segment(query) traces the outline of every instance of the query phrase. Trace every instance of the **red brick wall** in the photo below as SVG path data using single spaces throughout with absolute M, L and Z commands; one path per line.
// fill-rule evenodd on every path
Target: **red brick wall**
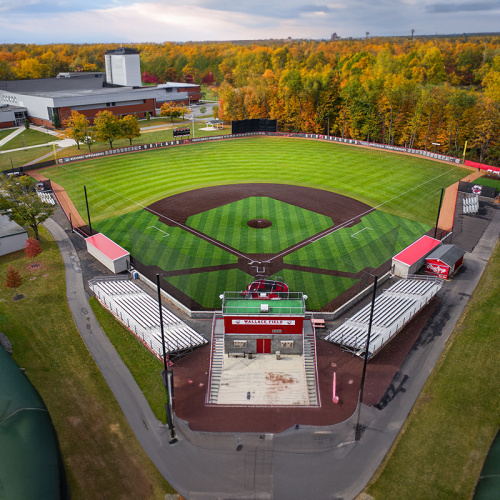
M 146 99 L 145 103 L 121 106 L 104 107 L 97 107 L 93 109 L 81 110 L 76 110 L 80 113 L 86 116 L 92 125 L 94 118 L 98 112 L 105 110 L 109 110 L 116 116 L 136 114 L 139 119 L 146 117 L 146 113 L 149 112 L 151 116 L 155 116 L 155 106 L 154 99 Z M 63 108 L 59 108 L 59 114 L 61 121 L 68 119 L 71 114 L 71 107 L 65 107 Z

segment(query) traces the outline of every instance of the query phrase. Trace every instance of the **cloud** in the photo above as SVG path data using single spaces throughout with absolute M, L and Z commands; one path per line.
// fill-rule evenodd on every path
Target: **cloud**
M 479 0 L 478 4 L 470 0 L 379 0 L 375 2 L 367 0 L 272 0 L 258 0 L 242 2 L 233 0 L 104 0 L 71 1 L 63 0 L 0 0 L 0 31 L 3 43 L 51 43 L 142 42 L 230 40 L 282 38 L 328 38 L 335 31 L 342 37 L 364 37 L 367 31 L 373 36 L 409 35 L 414 28 L 416 34 L 453 33 L 499 31 L 500 12 L 494 12 L 499 0 Z M 446 16 L 435 15 L 446 11 Z
M 450 13 L 469 12 L 492 11 L 500 11 L 500 3 L 496 0 L 494 1 L 472 2 L 433 3 L 426 6 L 425 10 L 430 13 Z

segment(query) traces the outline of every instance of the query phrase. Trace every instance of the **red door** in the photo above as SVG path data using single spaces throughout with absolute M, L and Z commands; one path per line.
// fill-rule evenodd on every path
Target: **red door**
M 271 353 L 271 339 L 257 339 L 257 353 Z

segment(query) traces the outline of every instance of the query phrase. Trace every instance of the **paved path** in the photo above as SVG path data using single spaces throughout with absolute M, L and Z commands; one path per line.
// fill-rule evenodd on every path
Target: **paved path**
M 21 133 L 25 130 L 25 127 L 23 126 L 18 128 L 8 135 L 1 140 L 0 141 L 0 147 L 2 146 Z
M 345 422 L 328 427 L 293 428 L 281 434 L 219 433 L 192 432 L 185 423 L 177 421 L 178 443 L 169 446 L 169 431 L 156 420 L 136 383 L 99 326 L 88 304 L 79 258 L 67 233 L 51 219 L 44 224 L 57 241 L 65 264 L 68 302 L 79 331 L 145 451 L 163 475 L 179 493 L 189 499 L 281 499 L 300 498 L 317 499 L 340 498 L 351 499 L 361 492 L 386 455 L 440 355 L 444 346 L 478 282 L 500 234 L 500 211 L 497 210 L 489 226 L 472 253 L 466 254 L 464 265 L 452 282 L 447 282 L 440 292 L 441 303 L 399 371 L 378 407 L 361 406 L 361 422 L 366 429 L 358 442 L 354 441 L 355 415 Z

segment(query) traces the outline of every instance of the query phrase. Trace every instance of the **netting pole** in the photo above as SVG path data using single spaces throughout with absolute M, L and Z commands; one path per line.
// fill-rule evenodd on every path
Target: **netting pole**
M 444 192 L 444 186 L 441 190 L 441 194 L 440 199 L 437 216 L 435 228 L 434 239 L 436 239 L 437 234 L 438 224 L 440 213 L 442 203 Z
M 375 274 L 374 279 L 372 301 L 371 306 L 368 329 L 365 350 L 365 356 L 364 360 L 362 376 L 360 386 L 359 398 L 358 403 L 358 409 L 357 422 L 355 430 L 355 440 L 358 441 L 361 437 L 362 431 L 362 427 L 360 424 L 360 414 L 363 395 L 367 365 L 369 353 L 369 348 L 370 340 L 373 318 L 377 286 L 378 276 Z
M 84 184 L 84 190 L 86 206 L 88 219 L 90 234 L 91 237 L 93 233 L 92 232 L 91 221 L 90 217 L 89 206 L 88 202 L 86 186 Z

